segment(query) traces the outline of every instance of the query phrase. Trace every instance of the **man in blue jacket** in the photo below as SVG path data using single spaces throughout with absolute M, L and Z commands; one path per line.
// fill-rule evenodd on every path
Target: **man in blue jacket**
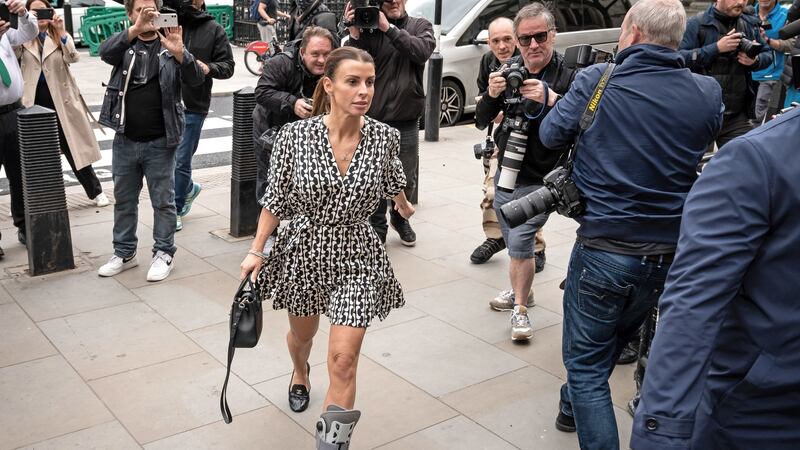
M 675 250 L 684 200 L 697 176 L 695 168 L 705 150 L 718 131 L 722 120 L 722 92 L 715 80 L 689 72 L 677 50 L 687 19 L 680 0 L 640 0 L 630 9 L 623 22 L 615 68 L 599 102 L 593 124 L 583 133 L 574 162 L 573 178 L 587 205 L 585 214 L 577 219 L 580 225 L 570 261 L 564 295 L 563 359 L 569 377 L 562 389 L 556 427 L 562 431 L 577 431 L 581 449 L 618 449 L 619 441 L 608 381 L 620 353 L 658 301 Z M 578 132 L 580 120 L 607 65 L 599 64 L 580 71 L 569 91 L 543 121 L 539 134 L 544 145 L 557 150 L 573 143 Z
M 718 149 L 734 138 L 742 135 L 752 129 L 750 119 L 754 117 L 753 105 L 757 88 L 756 84 L 751 78 L 751 72 L 762 70 L 773 64 L 773 53 L 762 37 L 758 24 L 758 18 L 751 14 L 743 14 L 747 0 L 718 0 L 704 12 L 689 19 L 680 47 L 680 53 L 686 61 L 686 66 L 694 72 L 711 76 L 718 81 L 723 91 L 725 110 L 723 125 L 716 139 Z M 754 58 L 748 57 L 743 48 L 748 44 L 745 40 L 762 45 L 761 50 Z
M 635 449 L 797 449 L 800 438 L 800 265 L 800 158 L 795 157 L 800 135 L 800 107 L 725 146 L 723 152 L 709 163 L 687 198 L 677 253 L 661 302 L 661 314 L 635 419 L 631 446 Z

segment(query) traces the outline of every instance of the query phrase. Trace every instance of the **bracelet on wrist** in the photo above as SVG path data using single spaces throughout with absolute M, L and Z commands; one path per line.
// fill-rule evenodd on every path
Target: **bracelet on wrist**
M 261 252 L 256 251 L 252 250 L 250 250 L 249 249 L 248 254 L 256 256 L 261 258 L 262 259 L 267 259 L 267 255 Z

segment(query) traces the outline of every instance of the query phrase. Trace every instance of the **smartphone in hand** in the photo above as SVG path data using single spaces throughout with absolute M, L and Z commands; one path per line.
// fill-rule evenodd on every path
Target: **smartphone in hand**
M 37 20 L 48 20 L 53 19 L 54 15 L 54 10 L 50 8 L 43 8 L 41 9 L 34 9 L 34 10 Z
M 12 14 L 5 3 L 0 3 L 0 20 L 4 21 L 10 24 L 10 28 L 17 29 L 18 27 L 18 17 L 16 14 Z
M 161 14 L 153 20 L 153 23 L 156 28 L 163 28 L 178 27 L 178 19 L 177 14 L 171 13 L 164 13 L 166 14 Z

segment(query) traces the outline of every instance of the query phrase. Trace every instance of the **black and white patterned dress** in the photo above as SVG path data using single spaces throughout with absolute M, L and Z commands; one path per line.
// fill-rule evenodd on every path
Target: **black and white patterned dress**
M 287 308 L 292 315 L 303 316 L 326 314 L 333 325 L 368 327 L 375 316 L 384 319 L 392 308 L 403 307 L 404 301 L 401 286 L 395 277 L 383 245 L 367 220 L 379 201 L 394 197 L 401 192 L 406 182 L 399 157 L 399 131 L 367 117 L 361 131 L 362 135 L 345 176 L 340 175 L 322 116 L 285 125 L 277 136 L 270 163 L 267 189 L 261 201 L 262 205 L 281 220 L 290 220 L 289 224 L 281 229 L 275 244 L 259 275 L 262 299 L 272 301 L 275 309 Z

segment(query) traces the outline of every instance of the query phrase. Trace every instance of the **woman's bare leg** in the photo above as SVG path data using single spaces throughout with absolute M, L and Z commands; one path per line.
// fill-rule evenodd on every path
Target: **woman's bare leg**
M 332 325 L 330 331 L 328 355 L 327 361 L 330 383 L 323 408 L 323 412 L 327 410 L 328 405 L 333 404 L 348 409 L 352 409 L 354 405 L 356 392 L 356 373 L 360 351 L 366 328 Z
M 307 368 L 307 364 L 313 344 L 313 339 L 318 329 L 319 321 L 319 315 L 310 316 L 304 317 L 288 314 L 289 319 L 290 329 L 286 337 L 288 349 L 293 362 L 294 376 L 290 385 L 299 384 L 305 385 L 310 391 L 310 386 Z

